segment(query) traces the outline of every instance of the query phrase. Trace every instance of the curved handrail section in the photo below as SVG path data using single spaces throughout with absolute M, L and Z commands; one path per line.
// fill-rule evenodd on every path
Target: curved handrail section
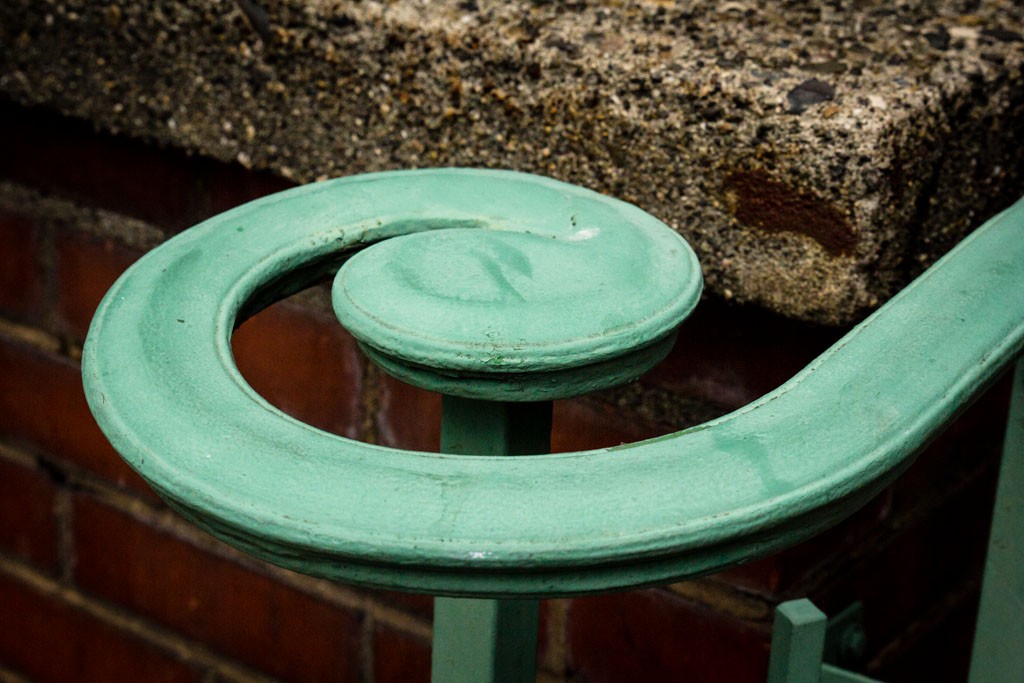
M 255 393 L 240 376 L 230 354 L 230 333 L 239 319 L 309 278 L 337 266 L 353 249 L 378 240 L 434 228 L 506 229 L 509 212 L 535 211 L 537 230 L 563 220 L 577 208 L 567 185 L 534 178 L 519 187 L 520 174 L 450 170 L 365 176 L 298 188 L 224 213 L 169 241 L 133 266 L 110 291 L 95 318 L 84 351 L 83 370 L 89 404 L 112 444 L 160 495 L 192 522 L 256 556 L 305 573 L 369 585 L 449 595 L 524 596 L 566 595 L 661 583 L 728 567 L 773 552 L 823 530 L 853 512 L 903 471 L 923 446 L 1020 354 L 1024 343 L 1024 201 L 993 218 L 786 384 L 738 411 L 697 427 L 656 439 L 609 449 L 518 458 L 498 458 L 418 453 L 369 445 L 322 432 L 286 416 Z M 602 210 L 632 216 L 636 208 L 601 197 Z M 410 210 L 381 215 L 397 195 Z

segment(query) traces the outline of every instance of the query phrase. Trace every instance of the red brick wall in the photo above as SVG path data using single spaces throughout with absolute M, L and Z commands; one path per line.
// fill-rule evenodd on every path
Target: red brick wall
M 429 668 L 430 598 L 330 584 L 266 565 L 223 545 L 174 516 L 120 460 L 94 425 L 82 394 L 78 358 L 91 315 L 104 292 L 130 263 L 168 236 L 214 213 L 289 185 L 284 179 L 94 131 L 85 123 L 0 103 L 0 386 L 0 676 L 37 681 L 281 680 L 286 681 L 426 681 Z M 831 614 L 861 599 L 867 627 L 869 672 L 897 681 L 963 681 L 1005 405 L 1005 386 L 978 402 L 894 487 L 838 528 L 800 547 L 719 575 L 652 590 L 546 602 L 540 649 L 541 675 L 545 681 L 761 681 L 765 675 L 772 609 L 780 600 L 808 595 Z M 556 405 L 555 450 L 599 447 L 667 433 L 742 405 L 783 382 L 841 334 L 711 300 L 702 304 L 667 362 L 634 386 Z M 395 446 L 436 449 L 439 398 L 398 383 L 367 364 L 325 307 L 323 290 L 314 290 L 268 309 L 239 329 L 234 342 L 239 368 L 254 387 L 286 412 L 337 434 Z

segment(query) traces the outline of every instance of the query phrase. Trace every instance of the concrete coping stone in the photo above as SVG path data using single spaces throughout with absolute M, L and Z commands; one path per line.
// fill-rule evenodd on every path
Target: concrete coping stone
M 680 232 L 698 252 L 709 292 L 727 299 L 758 304 L 795 318 L 829 324 L 849 324 L 888 298 L 985 218 L 1024 193 L 1024 6 L 1009 0 L 823 2 L 731 2 L 479 0 L 344 2 L 333 0 L 120 0 L 43 3 L 13 0 L 0 7 L 0 92 L 19 103 L 51 107 L 101 127 L 306 181 L 377 170 L 442 166 L 518 169 L 567 181 L 634 203 Z

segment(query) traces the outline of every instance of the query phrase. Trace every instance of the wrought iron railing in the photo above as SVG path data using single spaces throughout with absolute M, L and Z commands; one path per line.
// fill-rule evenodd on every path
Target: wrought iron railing
M 701 278 L 691 251 L 672 231 L 634 207 L 562 183 L 514 173 L 439 169 L 363 176 L 298 188 L 230 210 L 174 238 L 139 261 L 112 288 L 95 317 L 84 352 L 83 371 L 91 409 L 113 445 L 171 506 L 200 527 L 253 555 L 308 574 L 360 584 L 439 594 L 435 631 L 434 681 L 532 680 L 537 598 L 649 586 L 724 569 L 796 544 L 845 518 L 899 476 L 925 444 L 1020 355 L 1024 341 L 1024 202 L 994 218 L 783 386 L 730 415 L 669 436 L 611 449 L 546 455 L 551 399 L 632 379 L 667 353 L 676 327 L 697 302 Z M 413 453 L 355 442 L 311 428 L 274 409 L 242 380 L 229 351 L 232 329 L 262 308 L 340 268 L 335 287 L 335 309 L 372 358 L 399 378 L 446 393 L 442 454 Z M 1024 376 L 1018 371 L 971 682 L 1024 680 L 1023 492 L 1024 488 Z M 806 602 L 780 608 L 771 666 L 772 682 L 859 679 L 821 662 L 822 616 Z

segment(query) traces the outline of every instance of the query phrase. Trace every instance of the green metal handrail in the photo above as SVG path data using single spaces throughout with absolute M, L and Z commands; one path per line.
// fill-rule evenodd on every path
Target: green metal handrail
M 84 350 L 83 371 L 90 407 L 116 449 L 172 506 L 201 527 L 256 556 L 305 573 L 363 584 L 457 596 L 515 597 L 565 595 L 658 584 L 719 570 L 768 554 L 820 532 L 856 510 L 902 472 L 926 443 L 1020 354 L 1024 338 L 1024 202 L 991 220 L 786 384 L 734 413 L 677 434 L 616 448 L 519 458 L 414 453 L 359 443 L 313 429 L 284 415 L 252 391 L 236 370 L 230 351 L 231 329 L 261 308 L 335 270 L 354 250 L 384 239 L 435 229 L 549 230 L 557 238 L 575 211 L 599 219 L 645 220 L 634 207 L 552 181 L 505 172 L 437 170 L 363 176 L 298 188 L 239 207 L 178 236 L 140 260 L 111 289 L 95 318 Z

